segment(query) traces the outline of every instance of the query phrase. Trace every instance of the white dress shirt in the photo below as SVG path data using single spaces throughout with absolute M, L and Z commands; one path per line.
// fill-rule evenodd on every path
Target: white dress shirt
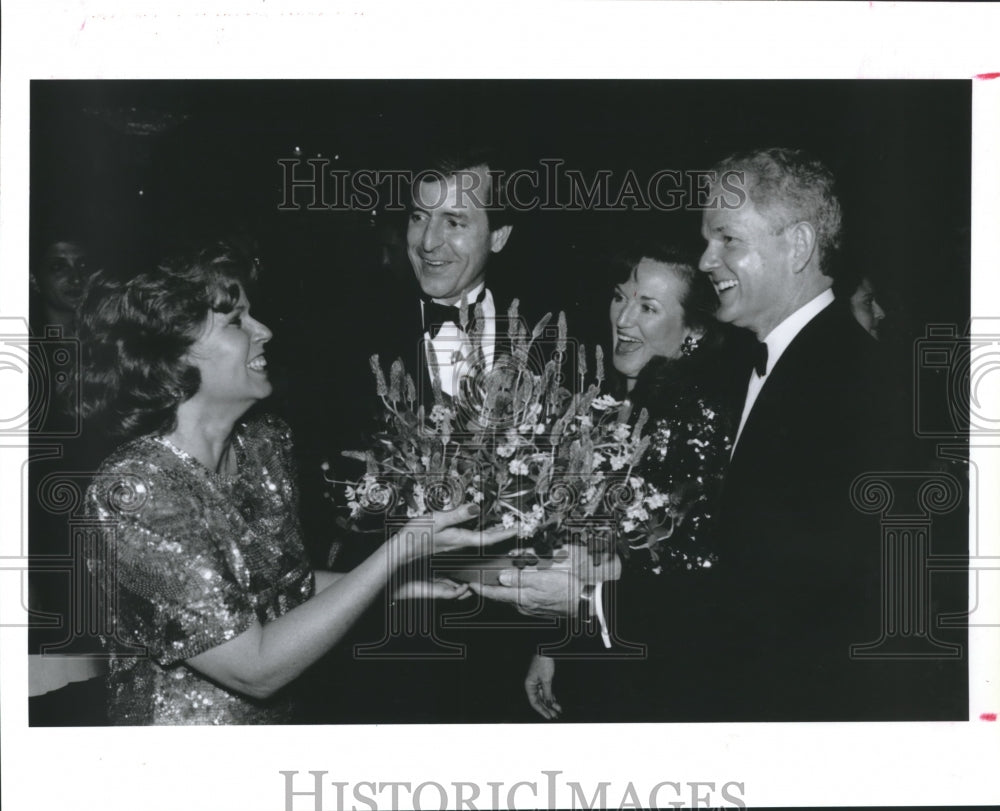
M 471 369 L 470 360 L 474 352 L 468 337 L 458 324 L 446 322 L 432 340 L 428 330 L 424 334 L 427 350 L 426 354 L 431 378 L 435 377 L 435 369 L 441 383 L 442 392 L 453 397 L 457 395 L 461 380 Z M 492 368 L 495 350 L 496 326 L 496 308 L 491 292 L 487 288 L 481 304 L 483 314 L 481 344 L 487 370 Z M 466 306 L 476 300 L 485 287 L 484 282 L 464 294 L 460 302 L 456 302 L 455 306 Z M 421 313 L 423 319 L 423 301 L 421 301 Z M 432 299 L 439 303 L 446 303 L 438 299 Z
M 834 301 L 834 295 L 831 289 L 826 289 L 786 318 L 768 334 L 764 340 L 768 353 L 765 376 L 761 377 L 754 368 L 751 374 L 744 406 L 739 426 L 733 444 L 732 453 L 734 453 L 741 434 L 750 413 L 770 373 L 786 349 L 803 328 L 816 316 Z

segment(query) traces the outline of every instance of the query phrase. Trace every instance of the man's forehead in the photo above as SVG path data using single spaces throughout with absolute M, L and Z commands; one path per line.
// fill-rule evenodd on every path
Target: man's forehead
M 433 171 L 424 172 L 416 177 L 413 187 L 413 202 L 416 207 L 426 210 L 470 211 L 483 210 L 489 207 L 491 188 L 490 178 L 486 167 L 476 167 L 468 169 L 462 169 L 449 174 Z
M 732 226 L 748 225 L 761 220 L 761 214 L 751 199 L 748 196 L 736 206 L 727 206 L 717 202 L 715 206 L 707 208 L 703 211 L 702 224 L 703 231 L 716 231 Z
M 51 244 L 46 251 L 46 256 L 78 256 L 86 252 L 83 247 L 78 243 L 74 241 L 58 241 Z

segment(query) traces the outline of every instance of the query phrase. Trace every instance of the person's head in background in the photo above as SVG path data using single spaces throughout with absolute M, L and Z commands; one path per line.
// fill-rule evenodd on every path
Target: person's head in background
M 74 228 L 40 228 L 34 233 L 30 248 L 31 323 L 34 332 L 41 334 L 46 327 L 55 326 L 61 327 L 65 336 L 75 333 L 76 311 L 82 299 L 85 284 L 95 270 L 85 238 Z
M 869 277 L 863 277 L 850 297 L 850 308 L 853 315 L 860 325 L 874 337 L 878 339 L 880 334 L 881 325 L 886 316 L 885 310 L 877 299 L 875 287 Z
M 876 339 L 883 337 L 881 331 L 883 322 L 886 318 L 886 311 L 882 286 L 873 279 L 872 275 L 846 266 L 838 276 L 833 288 L 838 303 L 847 309 L 862 328 Z

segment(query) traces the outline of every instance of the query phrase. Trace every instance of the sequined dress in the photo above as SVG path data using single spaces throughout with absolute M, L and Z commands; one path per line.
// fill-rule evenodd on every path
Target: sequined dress
M 639 466 L 641 474 L 662 492 L 670 496 L 676 521 L 665 521 L 655 534 L 658 539 L 651 541 L 645 531 L 626 538 L 625 565 L 632 570 L 655 574 L 711 568 L 717 560 L 712 533 L 712 524 L 732 446 L 733 409 L 712 379 L 712 355 L 704 350 L 696 350 L 677 361 L 659 362 L 650 382 L 635 394 L 636 405 L 648 409 L 652 417 L 645 431 L 651 435 L 651 443 Z
M 290 435 L 286 425 L 272 417 L 256 417 L 236 427 L 233 443 L 238 463 L 235 477 L 217 475 L 160 436 L 144 436 L 121 447 L 104 462 L 87 493 L 87 514 L 100 523 L 97 550 L 88 564 L 100 583 L 117 582 L 117 588 L 104 590 L 116 632 L 104 640 L 112 655 L 109 679 L 109 721 L 119 725 L 242 724 L 287 722 L 292 707 L 290 694 L 280 693 L 267 701 L 256 701 L 215 684 L 186 665 L 184 661 L 238 636 L 256 620 L 263 624 L 282 615 L 312 596 L 314 583 L 299 529 Z

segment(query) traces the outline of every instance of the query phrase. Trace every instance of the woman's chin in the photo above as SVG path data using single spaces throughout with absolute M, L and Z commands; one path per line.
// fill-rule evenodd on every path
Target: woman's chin
M 622 354 L 616 353 L 613 357 L 613 368 L 623 377 L 631 379 L 636 377 L 645 365 L 646 360 L 629 354 Z

